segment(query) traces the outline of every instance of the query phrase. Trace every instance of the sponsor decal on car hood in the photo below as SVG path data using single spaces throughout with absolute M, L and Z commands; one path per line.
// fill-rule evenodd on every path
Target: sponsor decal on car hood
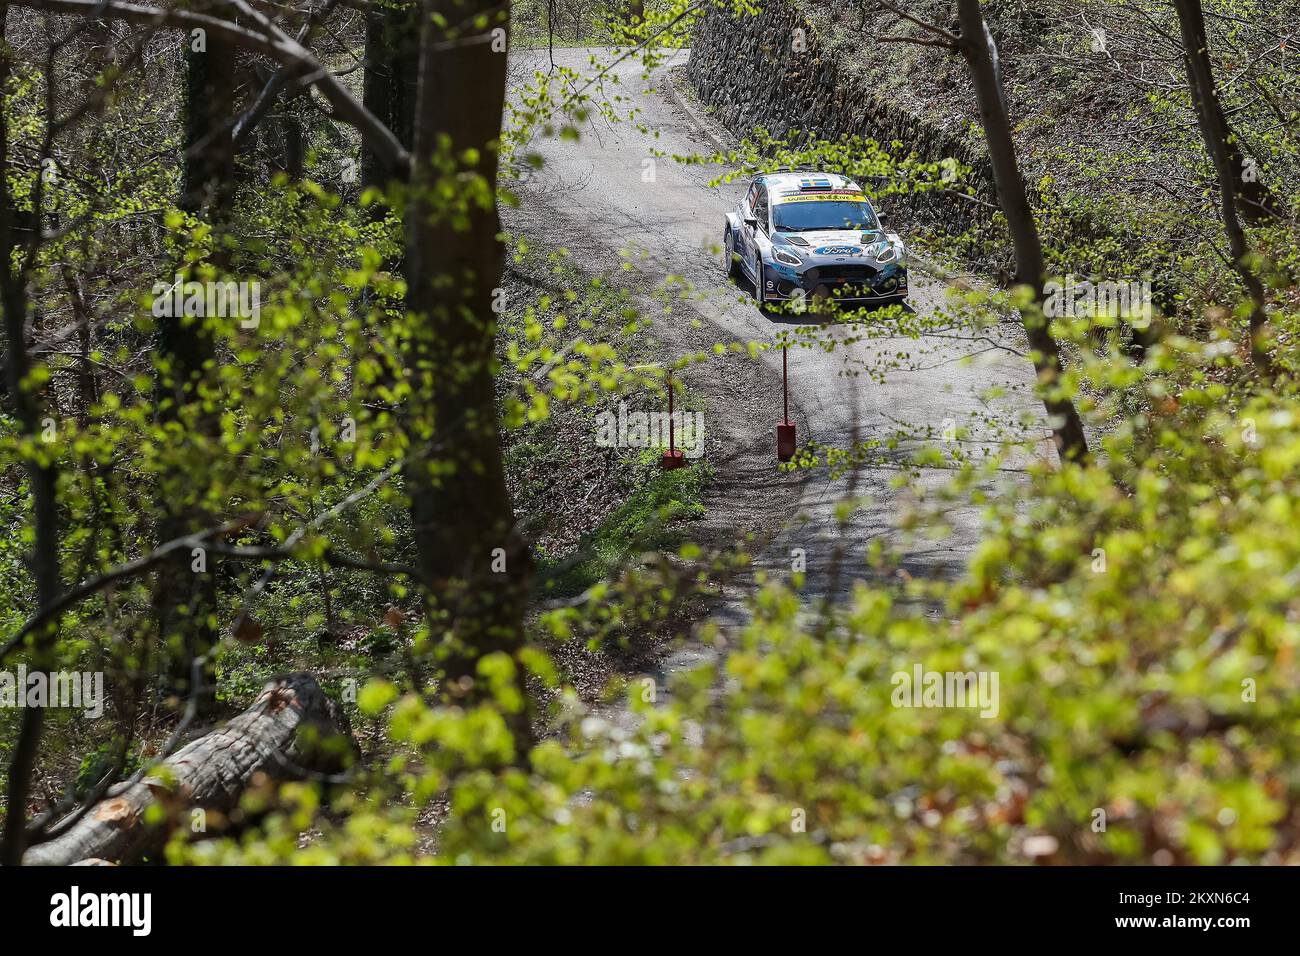
M 857 230 L 820 230 L 816 231 L 808 231 L 777 233 L 782 239 L 789 239 L 795 237 L 806 242 L 809 248 L 815 249 L 826 246 L 851 246 L 859 248 L 876 244 L 884 239 L 883 233 L 875 234 L 869 231 Z
M 779 238 L 787 240 L 796 237 L 803 242 L 791 243 L 792 249 L 804 258 L 817 257 L 836 259 L 841 258 L 865 258 L 875 260 L 891 247 L 883 232 L 876 232 L 856 230 L 830 230 L 815 232 L 795 232 L 778 234 Z

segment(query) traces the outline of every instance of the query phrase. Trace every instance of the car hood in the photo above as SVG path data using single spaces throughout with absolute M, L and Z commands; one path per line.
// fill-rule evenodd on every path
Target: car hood
M 883 230 L 820 230 L 816 231 L 777 233 L 778 238 L 793 248 L 801 258 L 836 259 L 847 257 L 860 258 L 868 262 L 875 262 L 892 243 Z

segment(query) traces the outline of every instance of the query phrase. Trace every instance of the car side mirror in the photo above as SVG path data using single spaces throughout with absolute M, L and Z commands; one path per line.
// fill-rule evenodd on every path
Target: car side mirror
M 877 214 L 878 224 L 883 227 L 890 222 L 891 217 L 886 213 L 878 211 Z
M 746 226 L 752 229 L 756 230 L 758 226 L 758 221 L 756 217 L 746 217 L 744 221 Z

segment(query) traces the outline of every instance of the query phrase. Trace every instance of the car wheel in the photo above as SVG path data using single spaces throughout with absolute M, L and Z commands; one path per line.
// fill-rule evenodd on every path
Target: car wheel
M 763 296 L 764 268 L 761 252 L 756 251 L 755 255 L 754 282 L 754 297 L 760 311 L 764 309 L 765 305 Z
M 729 279 L 737 278 L 739 271 L 738 260 L 735 248 L 735 235 L 728 226 L 724 232 L 723 248 L 725 273 Z

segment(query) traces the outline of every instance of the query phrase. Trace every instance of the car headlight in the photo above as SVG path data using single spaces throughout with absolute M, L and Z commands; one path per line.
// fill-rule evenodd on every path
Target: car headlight
M 877 253 L 877 261 L 883 263 L 892 262 L 898 258 L 898 250 L 891 244 L 886 246 Z
M 797 255 L 787 250 L 778 248 L 773 250 L 773 257 L 776 261 L 795 266 L 801 265 L 802 261 Z

